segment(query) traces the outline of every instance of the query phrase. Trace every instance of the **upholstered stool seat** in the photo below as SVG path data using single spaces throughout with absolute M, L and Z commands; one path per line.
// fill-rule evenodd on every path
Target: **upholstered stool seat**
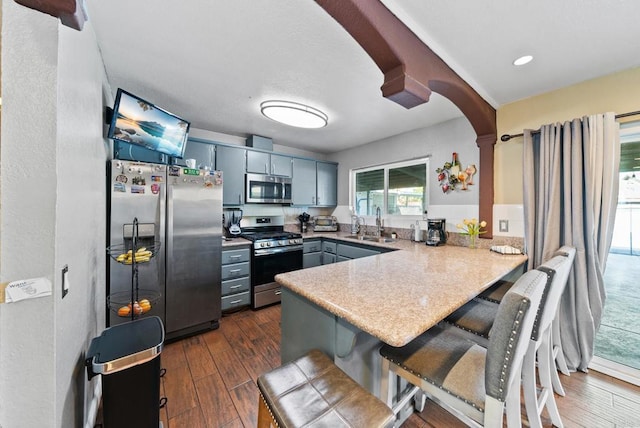
M 258 427 L 269 426 L 273 421 L 277 427 L 381 427 L 392 426 L 395 419 L 392 411 L 384 403 L 364 389 L 341 370 L 324 354 L 316 349 L 299 358 L 258 377 L 258 385 L 262 398 L 260 402 L 258 421 Z
M 432 328 L 401 348 L 385 345 L 379 350 L 382 357 L 381 396 L 386 397 L 388 403 L 392 402 L 393 373 L 418 387 L 430 397 L 472 426 L 482 425 L 492 427 L 502 426 L 503 412 L 506 405 L 508 426 L 520 426 L 520 379 L 522 364 L 546 282 L 546 274 L 533 270 L 523 274 L 505 295 L 499 306 L 486 349 L 442 323 Z
M 494 284 L 490 287 L 478 295 L 478 298 L 490 301 L 496 303 L 500 303 L 500 302 L 504 296 L 513 285 L 513 282 L 504 280 L 499 280 Z

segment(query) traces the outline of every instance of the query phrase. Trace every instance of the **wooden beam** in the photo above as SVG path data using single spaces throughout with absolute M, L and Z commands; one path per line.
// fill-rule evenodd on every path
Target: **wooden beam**
M 320 6 L 345 28 L 369 55 L 383 73 L 384 79 L 381 90 L 383 96 L 407 108 L 411 108 L 427 102 L 432 91 L 438 93 L 452 101 L 465 115 L 476 133 L 480 156 L 479 214 L 488 224 L 483 238 L 492 238 L 493 182 L 493 149 L 497 138 L 496 117 L 495 109 L 489 104 L 406 26 L 378 0 L 315 0 Z
M 15 2 L 26 7 L 45 13 L 60 19 L 63 25 L 81 31 L 86 20 L 86 15 L 83 4 L 83 0 L 15 0 Z

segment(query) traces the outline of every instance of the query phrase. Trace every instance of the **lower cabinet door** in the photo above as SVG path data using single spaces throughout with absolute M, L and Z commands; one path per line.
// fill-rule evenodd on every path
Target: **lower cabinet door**
M 322 263 L 322 253 L 320 252 L 315 252 L 313 253 L 309 253 L 303 254 L 303 268 L 307 268 L 321 265 Z
M 250 305 L 250 295 L 248 291 L 242 293 L 230 295 L 228 296 L 222 297 L 222 303 L 221 307 L 222 311 L 242 306 Z

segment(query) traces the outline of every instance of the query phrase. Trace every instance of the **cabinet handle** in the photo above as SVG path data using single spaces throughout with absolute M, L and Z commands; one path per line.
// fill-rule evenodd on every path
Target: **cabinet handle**
M 235 300 L 230 302 L 230 305 L 241 303 L 242 303 L 242 299 L 238 299 L 240 300 Z
M 316 204 L 315 203 L 315 199 L 316 199 L 313 195 L 312 198 L 312 203 Z
M 242 287 L 242 285 L 233 285 L 235 286 L 231 286 L 228 288 L 233 289 L 234 289 Z
M 276 174 L 276 170 L 275 163 L 273 163 L 272 166 L 272 173 L 275 174 Z
M 241 258 L 241 255 L 232 255 L 228 258 L 233 259 L 237 259 Z
M 240 273 L 241 269 L 232 269 L 234 270 L 230 270 L 229 273 L 230 274 L 236 274 Z
M 281 290 L 276 290 L 274 293 L 274 295 L 281 295 Z
M 241 204 L 242 202 L 242 195 L 240 192 L 238 195 L 238 203 Z
M 268 168 L 268 164 L 266 163 L 265 162 L 264 167 L 265 174 L 268 174 L 269 173 Z

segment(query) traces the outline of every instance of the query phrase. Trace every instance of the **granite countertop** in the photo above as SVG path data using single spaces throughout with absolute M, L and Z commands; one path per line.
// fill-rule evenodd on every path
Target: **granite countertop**
M 224 239 L 223 237 L 222 244 L 222 248 L 234 247 L 239 246 L 250 246 L 252 242 L 248 240 L 243 238 L 238 237 L 236 238 L 232 238 Z
M 280 274 L 276 276 L 277 282 L 364 331 L 393 346 L 403 346 L 434 325 L 496 281 L 527 261 L 526 255 L 503 255 L 484 249 L 472 249 L 456 246 L 429 247 L 423 244 L 401 239 L 391 243 L 381 243 L 344 238 L 347 233 L 306 233 L 304 237 L 324 237 L 399 250 L 363 258 Z

